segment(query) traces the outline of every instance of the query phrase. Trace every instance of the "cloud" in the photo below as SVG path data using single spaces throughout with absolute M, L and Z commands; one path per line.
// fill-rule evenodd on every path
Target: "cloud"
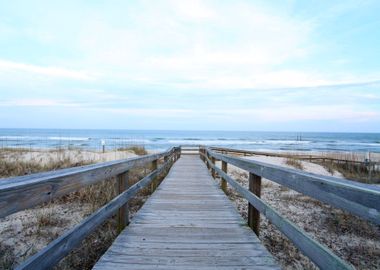
M 63 52 L 77 57 L 60 60 L 57 68 L 53 62 L 49 68 L 25 63 L 0 62 L 0 67 L 25 71 L 54 77 L 87 80 L 97 78 L 101 80 L 114 82 L 127 88 L 153 88 L 158 87 L 195 89 L 228 89 L 245 88 L 302 87 L 368 80 L 369 75 L 360 75 L 352 76 L 349 72 L 339 73 L 317 68 L 310 69 L 296 63 L 308 63 L 324 45 L 313 40 L 319 23 L 287 13 L 264 3 L 252 3 L 248 1 L 224 2 L 215 1 L 143 1 L 126 5 L 123 13 L 123 5 L 98 5 L 82 13 L 74 13 L 68 24 L 53 23 L 35 29 L 27 27 L 27 38 L 35 37 L 36 42 L 43 43 L 48 48 L 66 43 Z M 60 10 L 68 10 L 67 5 L 55 10 L 50 16 L 63 19 L 65 17 Z M 83 70 L 59 68 L 62 63 L 67 67 L 79 67 Z M 57 35 L 56 28 L 60 29 L 61 35 Z
M 79 105 L 78 103 L 74 103 L 60 100 L 48 99 L 12 99 L 14 100 L 10 100 L 0 101 L 0 106 L 15 107 L 13 106 L 20 107 L 78 107 Z
M 312 26 L 307 23 L 262 7 L 241 2 L 236 3 L 207 1 L 162 1 L 158 3 L 143 2 L 129 10 L 125 24 L 115 24 L 96 13 L 92 18 L 84 18 L 78 28 L 79 34 L 75 43 L 83 56 L 82 66 L 89 66 L 101 73 L 109 80 L 115 80 L 127 86 L 153 87 L 158 86 L 190 88 L 227 88 L 276 86 L 300 86 L 305 82 L 308 86 L 325 80 L 312 73 L 298 70 L 273 71 L 273 69 L 289 60 L 303 59 L 313 49 L 309 42 Z M 292 73 L 292 81 L 281 78 L 289 75 L 283 73 Z M 215 83 L 224 80 L 223 85 Z M 301 82 L 296 84 L 297 78 Z
M 205 1 L 195 0 L 184 0 L 180 1 L 172 0 L 169 2 L 175 12 L 183 19 L 194 21 L 194 20 L 211 19 L 215 18 L 216 16 L 214 9 L 210 7 L 205 4 Z
M 35 65 L 24 63 L 15 62 L 6 60 L 0 59 L 0 72 L 11 72 L 16 71 L 20 72 L 31 73 L 45 76 L 63 78 L 67 79 L 84 80 L 90 80 L 95 79 L 91 75 L 83 71 L 79 71 L 62 68 L 58 67 L 50 66 L 46 67 Z
M 276 107 L 253 110 L 232 112 L 234 114 L 242 114 L 254 116 L 262 121 L 279 122 L 292 122 L 309 120 L 307 121 L 338 121 L 361 122 L 379 119 L 380 113 L 377 111 L 348 106 L 333 106 L 321 105 L 303 106 L 297 105 L 299 106 L 285 107 Z
M 64 115 L 66 107 L 74 107 L 66 111 L 77 112 L 78 117 L 109 117 L 110 122 L 133 115 L 138 123 L 151 118 L 157 120 L 157 126 L 166 119 L 174 119 L 179 123 L 181 119 L 195 119 L 208 125 L 208 121 L 223 123 L 226 118 L 230 123 L 241 122 L 239 129 L 243 129 L 254 121 L 274 123 L 298 121 L 328 121 L 343 122 L 379 121 L 379 82 L 380 74 L 377 70 L 377 62 L 367 57 L 376 55 L 372 49 L 364 46 L 373 29 L 360 36 L 351 36 L 351 23 L 344 20 L 335 28 L 335 23 L 358 9 L 364 25 L 377 23 L 366 18 L 361 7 L 351 4 L 347 10 L 342 3 L 334 8 L 334 4 L 320 3 L 300 6 L 289 2 L 273 4 L 266 1 L 166 1 L 120 1 L 115 6 L 102 2 L 91 3 L 79 1 L 60 3 L 48 1 L 35 10 L 31 4 L 22 10 L 11 1 L 1 9 L 0 13 L 5 19 L 0 22 L 0 87 L 0 105 L 5 113 L 14 107 L 21 110 L 39 111 L 33 109 L 40 107 L 47 111 L 60 111 Z

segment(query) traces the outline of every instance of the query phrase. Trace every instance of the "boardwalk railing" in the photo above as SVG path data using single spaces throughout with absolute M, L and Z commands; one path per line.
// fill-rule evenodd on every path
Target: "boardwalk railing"
M 79 224 L 62 235 L 53 241 L 42 250 L 17 267 L 17 269 L 50 269 L 55 265 L 72 250 L 80 244 L 82 240 L 92 232 L 107 219 L 118 212 L 118 224 L 119 230 L 123 229 L 128 223 L 128 214 L 127 203 L 137 192 L 151 184 L 151 188 L 155 189 L 157 185 L 157 177 L 163 173 L 179 158 L 181 149 L 177 146 L 167 151 L 156 154 L 122 160 L 103 163 L 36 174 L 5 179 L 0 179 L 0 217 L 4 217 L 11 214 L 40 204 L 78 190 L 89 185 L 97 183 L 116 176 L 118 180 L 118 189 L 119 195 L 85 219 Z M 143 166 L 147 164 L 152 164 L 152 172 L 133 185 L 128 188 L 128 171 L 136 167 Z M 158 168 L 158 159 L 164 159 L 164 163 Z
M 259 228 L 260 212 L 284 234 L 307 256 L 319 267 L 323 269 L 352 269 L 353 267 L 338 257 L 330 250 L 310 237 L 306 232 L 281 215 L 269 205 L 260 198 L 261 192 L 261 181 L 262 177 L 272 181 L 323 202 L 344 210 L 376 224 L 380 226 L 380 188 L 376 186 L 330 177 L 322 176 L 286 168 L 251 160 L 231 156 L 219 153 L 212 149 L 208 148 L 200 148 L 200 154 L 201 158 L 211 170 L 212 175 L 215 179 L 219 175 L 221 179 L 221 187 L 225 192 L 228 183 L 249 202 L 248 217 L 248 223 L 258 236 Z M 227 169 L 228 163 L 249 172 L 249 190 L 240 185 L 237 181 L 227 174 Z M 216 161 L 221 161 L 221 169 L 216 165 Z
M 216 152 L 224 154 L 232 154 L 246 156 L 250 156 L 255 155 L 273 157 L 278 157 L 289 158 L 289 157 L 302 160 L 316 161 L 327 162 L 343 163 L 350 164 L 354 164 L 373 168 L 380 165 L 380 162 L 370 161 L 366 162 L 364 161 L 344 159 L 329 157 L 321 156 L 313 154 L 286 153 L 270 152 L 256 151 L 237 149 L 218 147 L 210 147 L 210 149 Z

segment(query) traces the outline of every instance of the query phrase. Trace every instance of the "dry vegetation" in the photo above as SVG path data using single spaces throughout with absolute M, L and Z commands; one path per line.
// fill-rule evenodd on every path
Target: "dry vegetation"
M 137 155 L 147 155 L 148 153 L 144 147 L 142 146 L 131 146 L 127 147 L 124 147 L 116 149 L 119 151 L 131 151 L 135 153 Z
M 329 248 L 333 250 L 335 254 L 354 265 L 358 269 L 380 269 L 380 227 L 356 217 L 343 211 L 322 203 L 309 197 L 279 185 L 269 180 L 263 179 L 262 186 L 262 198 L 284 216 L 311 235 L 315 239 Z M 260 223 L 260 239 L 266 247 L 275 257 L 284 269 L 317 269 L 317 267 L 306 257 L 273 225 L 266 219 L 263 216 Z M 230 198 L 235 204 L 238 210 L 246 220 L 248 205 L 245 199 L 229 187 L 227 193 Z M 233 166 L 229 166 L 229 174 L 241 184 L 248 188 L 248 173 Z M 301 164 L 304 168 L 307 163 L 302 160 Z M 294 162 L 287 165 L 294 167 Z M 288 164 L 287 160 L 283 163 Z
M 18 212 L 0 220 L 0 269 L 11 269 L 24 260 L 37 252 L 68 229 L 80 223 L 82 219 L 89 215 L 116 196 L 116 179 L 107 179 L 97 184 L 92 185 L 35 208 Z M 64 151 L 57 153 L 53 151 L 49 155 L 43 154 L 29 159 L 24 156 L 31 154 L 25 149 L 7 149 L 0 153 L 0 177 L 8 177 L 89 164 L 98 161 L 90 159 L 83 153 L 75 154 Z M 72 252 L 58 264 L 57 269 L 90 269 L 110 245 L 117 235 L 115 219 L 111 218 L 82 242 L 81 246 Z M 132 217 L 142 205 L 150 194 L 150 188 L 146 188 L 138 193 L 129 203 L 129 209 Z M 150 172 L 150 168 L 135 168 L 129 172 L 129 185 L 134 184 Z M 119 150 L 139 154 L 146 154 L 145 148 L 137 147 Z M 101 157 L 100 161 L 105 160 Z M 43 160 L 39 160 L 43 156 Z
M 295 168 L 299 170 L 303 170 L 304 168 L 302 164 L 303 163 L 298 160 L 293 158 L 291 158 L 290 157 L 286 159 L 286 164 Z
M 329 172 L 338 172 L 342 174 L 344 178 L 365 183 L 376 184 L 380 184 L 380 169 L 379 165 L 375 166 L 367 166 L 356 162 L 363 162 L 366 157 L 366 153 L 353 153 L 337 152 L 335 153 L 324 153 L 320 154 L 321 157 L 326 159 L 322 161 L 318 161 L 318 163 L 325 167 Z M 371 161 L 380 162 L 380 155 L 375 153 L 371 153 Z M 334 162 L 328 159 L 330 158 L 342 161 L 336 161 Z
M 264 179 L 263 183 L 262 198 L 269 203 L 282 214 L 310 234 L 317 240 L 333 250 L 337 255 L 353 264 L 359 269 L 380 269 L 380 231 L 379 227 L 293 191 Z M 100 183 L 85 188 L 77 192 L 70 194 L 34 209 L 22 211 L 0 220 L 0 269 L 10 269 L 41 249 L 68 229 L 78 224 L 81 220 L 106 203 L 116 195 L 115 179 L 108 179 Z M 69 153 L 65 151 L 55 151 L 32 154 L 28 149 L 6 149 L 0 153 L 0 177 L 7 177 L 88 164 L 118 158 L 126 158 L 125 153 L 143 155 L 147 153 L 144 148 L 136 147 L 119 149 L 118 153 L 106 153 L 102 155 L 74 150 Z M 115 219 L 110 219 L 82 242 L 81 246 L 60 262 L 56 269 L 90 269 L 100 256 L 105 252 L 117 235 Z M 316 268 L 292 243 L 263 217 L 260 226 L 261 233 L 260 238 L 269 251 L 273 254 L 285 269 L 312 269 Z M 129 208 L 132 217 L 142 205 L 150 194 L 150 189 L 146 188 L 142 191 L 129 202 Z M 233 200 L 243 217 L 247 219 L 247 202 L 238 194 L 228 187 L 228 195 Z M 248 176 L 246 172 L 229 166 L 230 174 L 243 185 L 247 187 L 248 183 Z M 150 172 L 150 168 L 136 168 L 130 172 L 130 184 L 134 183 Z M 299 169 L 305 169 L 310 166 L 321 166 L 289 158 L 284 161 L 284 165 Z M 338 171 L 347 177 L 346 173 L 353 168 L 345 168 L 333 167 L 329 164 L 319 164 L 324 166 L 330 174 L 339 175 Z M 354 169 L 355 174 L 359 171 Z
M 348 162 L 346 163 L 339 163 L 327 161 L 323 162 L 318 162 L 323 166 L 330 172 L 338 171 L 347 179 L 360 182 L 372 184 L 380 184 L 380 170 L 373 170 L 373 168 L 369 169 L 369 167 L 358 164 Z

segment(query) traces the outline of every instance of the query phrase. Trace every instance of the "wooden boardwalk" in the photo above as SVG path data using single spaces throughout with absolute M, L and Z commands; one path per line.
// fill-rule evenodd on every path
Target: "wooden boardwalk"
M 280 269 L 274 260 L 236 210 L 234 206 L 213 180 L 205 165 L 198 156 L 191 155 L 187 156 L 183 155 L 173 166 L 169 174 L 136 215 L 129 226 L 119 235 L 113 244 L 93 268 L 96 269 L 212 269 Z

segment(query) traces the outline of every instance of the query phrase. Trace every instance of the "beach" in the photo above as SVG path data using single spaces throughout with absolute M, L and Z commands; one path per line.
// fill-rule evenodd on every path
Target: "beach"
M 24 210 L 0 219 L 0 269 L 10 269 L 23 261 L 40 250 L 53 240 L 78 224 L 84 219 L 115 196 L 115 179 L 108 180 L 81 190 L 31 209 Z M 117 151 L 108 151 L 104 153 L 100 152 L 81 150 L 30 149 L 3 149 L 0 153 L 0 178 L 23 175 L 41 171 L 47 171 L 76 166 L 82 166 L 90 164 L 130 158 L 138 156 L 136 152 L 143 150 L 134 148 Z M 102 226 L 82 247 L 83 253 L 76 253 L 60 265 L 62 269 L 70 268 L 69 266 L 76 268 L 85 268 L 104 251 L 116 236 L 114 219 Z M 132 217 L 145 201 L 150 192 L 138 194 L 130 203 L 130 213 Z M 131 181 L 136 181 L 150 169 L 135 169 L 131 175 Z M 84 255 L 87 259 L 83 260 Z
M 283 187 L 271 181 L 263 179 L 262 198 L 282 214 L 343 257 L 361 269 L 371 268 L 380 264 L 380 260 L 376 250 L 380 250 L 379 242 L 372 240 L 380 237 L 380 231 L 376 226 L 296 192 Z M 38 207 L 34 209 L 21 211 L 0 220 L 1 241 L 3 249 L 9 247 L 18 247 L 12 254 L 4 255 L 13 258 L 13 263 L 18 263 L 41 249 L 68 229 L 74 226 L 112 197 L 114 184 L 106 182 L 92 188 L 92 198 L 88 198 L 80 192 Z M 137 156 L 134 149 L 115 150 L 103 152 L 76 149 L 72 150 L 37 149 L 3 149 L 0 154 L 1 161 L 7 161 L 13 164 L 37 164 L 42 165 L 44 169 L 50 168 L 49 164 L 71 166 L 76 166 L 129 158 Z M 260 227 L 261 234 L 260 239 L 272 253 L 285 269 L 314 269 L 313 264 L 294 247 L 291 243 L 263 218 Z M 344 178 L 339 171 L 329 170 L 323 165 L 306 161 L 297 161 L 296 166 L 285 157 L 272 157 L 255 155 L 244 158 L 288 168 L 297 169 L 320 175 Z M 243 217 L 247 218 L 247 202 L 229 187 L 227 194 Z M 229 166 L 228 170 L 230 175 L 244 186 L 248 188 L 248 173 L 234 166 Z M 136 212 L 150 194 L 146 193 L 137 198 L 137 203 L 131 203 L 131 217 Z M 115 232 L 107 233 L 101 230 L 98 234 L 111 240 L 116 236 Z M 98 190 L 108 190 L 105 201 L 98 202 L 97 196 L 104 196 Z M 17 173 L 29 173 L 21 168 L 11 172 L 15 177 Z M 367 262 L 361 261 L 363 257 L 370 258 Z M 330 152 L 329 155 L 336 156 L 340 154 Z M 156 151 L 148 151 L 145 153 L 153 153 Z M 96 237 L 91 241 L 98 241 Z
M 377 269 L 380 265 L 380 255 L 378 251 L 380 250 L 380 231 L 378 226 L 354 216 L 297 192 L 289 189 L 266 179 L 262 179 L 262 186 L 261 197 L 280 213 L 309 234 L 315 239 L 322 243 L 333 250 L 337 254 L 354 265 L 358 269 Z M 266 247 L 281 262 L 283 269 L 318 269 L 283 235 L 272 225 L 265 218 L 261 218 L 260 229 L 260 239 Z M 305 161 L 301 161 L 303 171 L 320 175 L 331 176 L 344 179 L 341 173 L 337 171 L 330 172 L 321 165 Z M 237 193 L 233 189 L 229 188 L 227 193 L 243 217 L 247 220 L 248 203 Z M 293 169 L 297 169 L 292 166 L 287 164 L 287 158 L 254 156 L 245 158 Z M 229 166 L 228 169 L 230 175 L 246 188 L 248 188 L 248 175 L 245 171 L 233 166 Z

